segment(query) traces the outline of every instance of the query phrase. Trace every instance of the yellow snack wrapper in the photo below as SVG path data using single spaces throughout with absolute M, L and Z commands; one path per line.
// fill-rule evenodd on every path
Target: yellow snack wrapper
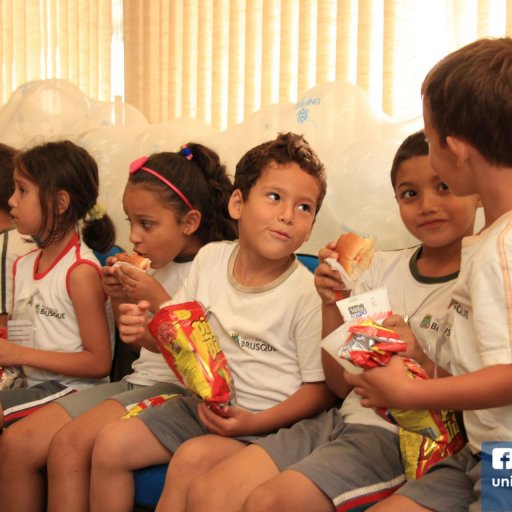
M 228 367 L 227 361 L 221 349 L 217 338 L 207 320 L 203 307 L 196 301 L 179 304 L 172 304 L 161 307 L 149 324 L 148 327 L 167 363 L 186 388 L 207 402 L 220 414 L 224 405 L 230 403 L 234 397 L 234 389 L 232 375 Z

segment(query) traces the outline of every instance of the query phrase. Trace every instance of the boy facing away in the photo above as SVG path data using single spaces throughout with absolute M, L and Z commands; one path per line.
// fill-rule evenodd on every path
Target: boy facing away
M 215 461 L 209 449 L 213 436 L 193 439 L 181 447 L 170 465 L 165 488 L 157 510 L 190 511 L 208 510 L 239 511 L 326 511 L 355 509 L 389 495 L 405 481 L 396 427 L 378 416 L 374 411 L 363 407 L 344 379 L 342 367 L 328 354 L 323 353 L 323 364 L 328 385 L 340 397 L 346 397 L 341 409 L 334 408 L 312 419 L 307 419 L 260 440 L 222 461 Z M 478 200 L 476 196 L 458 197 L 453 194 L 428 164 L 428 145 L 423 132 L 418 132 L 405 139 L 396 153 L 391 170 L 391 180 L 403 222 L 408 230 L 422 242 L 418 247 L 396 251 L 377 252 L 368 271 L 352 292 L 356 294 L 382 287 L 387 287 L 392 311 L 397 313 L 386 322 L 400 333 L 400 338 L 410 340 L 407 353 L 429 370 L 433 370 L 432 358 L 447 314 L 449 301 L 460 264 L 461 239 L 472 233 Z M 338 255 L 333 251 L 336 244 L 331 243 L 319 253 L 320 262 L 315 278 L 317 289 L 322 299 L 323 334 L 327 336 L 343 323 L 336 301 L 336 290 L 343 287 L 339 274 L 331 269 L 324 260 Z M 400 315 L 407 314 L 411 332 Z M 442 359 L 441 364 L 446 367 L 448 362 Z
M 209 321 L 227 358 L 235 383 L 237 404 L 224 409 L 225 417 L 218 416 L 193 396 L 173 399 L 158 407 L 147 409 L 134 418 L 113 423 L 99 434 L 93 452 L 91 503 L 93 511 L 133 510 L 133 470 L 150 465 L 168 462 L 178 447 L 189 438 L 213 432 L 224 435 L 211 450 L 238 449 L 243 438 L 263 435 L 307 417 L 314 416 L 331 405 L 333 397 L 325 385 L 320 356 L 319 344 L 321 337 L 320 303 L 311 273 L 297 261 L 293 253 L 308 239 L 326 190 L 324 166 L 302 137 L 292 134 L 281 134 L 275 140 L 259 145 L 245 154 L 237 165 L 233 192 L 229 204 L 229 213 L 238 221 L 239 241 L 211 243 L 200 250 L 192 264 L 189 276 L 173 298 L 175 304 L 197 299 L 209 312 Z M 125 342 L 139 339 L 146 328 L 145 303 L 121 306 L 120 332 Z
M 360 376 L 347 376 L 366 406 L 393 406 L 403 408 L 462 409 L 469 443 L 462 451 L 435 466 L 419 480 L 409 482 L 394 495 L 371 510 L 413 511 L 446 511 L 481 510 L 482 464 L 482 442 L 510 441 L 512 437 L 512 196 L 512 48 L 512 38 L 478 40 L 446 56 L 427 75 L 422 86 L 425 131 L 429 141 L 429 158 L 432 166 L 455 194 L 462 196 L 478 193 L 484 207 L 485 227 L 479 234 L 463 241 L 461 267 L 451 300 L 451 377 L 416 382 L 407 378 L 397 358 L 393 358 L 387 367 L 368 371 Z M 491 510 L 511 510 L 509 502 L 499 504 Z

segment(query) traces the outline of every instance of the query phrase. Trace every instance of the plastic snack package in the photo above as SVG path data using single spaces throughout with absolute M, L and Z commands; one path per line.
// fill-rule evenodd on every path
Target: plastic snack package
M 376 412 L 386 420 L 400 427 L 400 444 L 404 467 L 408 478 L 418 478 L 434 463 L 460 450 L 465 443 L 454 411 L 444 410 L 405 410 L 394 408 L 376 408 Z M 392 356 L 406 349 L 406 343 L 400 340 L 395 332 L 370 320 L 349 324 L 345 329 L 347 334 L 338 351 L 338 356 L 356 366 L 367 369 L 386 365 Z M 429 376 L 413 359 L 401 357 L 410 379 L 425 379 Z
M 25 376 L 21 367 L 11 366 L 4 367 L 0 366 L 0 390 L 3 390 L 19 388 L 24 388 L 26 384 Z M 7 329 L 3 328 L 0 328 L 0 338 L 7 338 Z
M 160 405 L 171 399 L 184 396 L 180 394 L 162 394 L 154 397 L 148 398 L 136 404 L 127 407 L 127 412 L 120 419 L 128 419 L 137 416 L 140 412 L 149 407 L 155 407 Z
M 221 349 L 217 338 L 206 318 L 206 314 L 201 304 L 195 301 L 179 304 L 163 304 L 148 325 L 150 331 L 169 366 L 187 389 L 207 402 L 217 413 L 222 415 L 222 408 L 234 401 L 234 386 L 231 372 L 228 367 L 227 361 Z

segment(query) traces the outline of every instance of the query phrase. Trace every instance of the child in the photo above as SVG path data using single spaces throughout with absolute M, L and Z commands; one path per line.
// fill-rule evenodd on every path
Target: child
M 130 226 L 130 239 L 136 252 L 150 259 L 152 267 L 147 274 L 125 266 L 116 267 L 114 257 L 103 270 L 104 289 L 110 295 L 115 311 L 120 302 L 136 301 L 146 296 L 156 306 L 177 290 L 199 247 L 210 241 L 236 238 L 236 225 L 229 215 L 227 206 L 233 187 L 217 154 L 202 144 L 188 143 L 175 152 L 157 153 L 146 159 L 139 159 L 133 163 L 123 197 L 123 204 Z M 102 385 L 64 398 L 44 408 L 10 428 L 0 440 L 0 502 L 12 510 L 39 510 L 44 508 L 43 480 L 40 470 L 48 463 L 49 505 L 52 510 L 88 510 L 90 457 L 96 434 L 103 425 L 120 417 L 130 405 L 160 394 L 183 391 L 162 356 L 142 348 L 139 357 L 132 365 L 133 372 L 121 381 Z M 37 435 L 29 436 L 35 430 Z
M 429 159 L 436 171 L 458 196 L 479 193 L 484 209 L 485 227 L 478 235 L 463 240 L 461 269 L 453 291 L 451 305 L 451 377 L 416 382 L 407 378 L 398 359 L 393 357 L 388 367 L 368 371 L 360 376 L 347 378 L 356 388 L 365 406 L 394 406 L 402 408 L 461 408 L 469 443 L 462 451 L 435 466 L 419 480 L 408 482 L 396 494 L 376 506 L 373 510 L 411 511 L 482 510 L 482 441 L 510 441 L 512 437 L 512 343 L 510 326 L 512 322 L 512 270 L 510 266 L 512 246 L 512 146 L 509 141 L 512 127 L 512 38 L 478 40 L 446 56 L 427 75 L 422 86 L 425 131 L 429 140 Z M 510 498 L 507 503 L 497 503 L 486 510 L 510 510 Z
M 0 328 L 7 328 L 7 315 L 11 312 L 12 304 L 12 278 L 13 264 L 17 257 L 29 251 L 33 246 L 27 243 L 15 228 L 11 218 L 8 200 L 14 191 L 13 170 L 14 172 L 14 158 L 16 154 L 16 150 L 9 146 L 0 143 L 0 280 L 1 284 L 0 293 Z
M 346 510 L 370 503 L 394 491 L 405 479 L 398 443 L 397 428 L 379 417 L 374 411 L 363 408 L 344 380 L 341 366 L 328 354 L 323 353 L 323 362 L 328 386 L 341 398 L 346 397 L 340 410 L 335 408 L 313 419 L 305 420 L 255 443 L 225 460 L 222 454 L 209 455 L 209 438 L 190 441 L 180 449 L 170 465 L 164 491 L 157 510 L 283 510 Z M 391 181 L 404 225 L 423 244 L 409 249 L 376 253 L 369 269 L 352 292 L 356 294 L 382 287 L 387 287 L 392 311 L 398 315 L 389 318 L 386 323 L 401 333 L 401 339 L 411 339 L 409 330 L 399 315 L 408 315 L 410 327 L 423 348 L 430 347 L 429 353 L 433 355 L 439 327 L 448 311 L 449 299 L 460 263 L 461 238 L 472 233 L 477 205 L 477 197 L 458 198 L 454 196 L 428 164 L 428 145 L 422 131 L 406 138 L 397 151 L 391 169 Z M 315 282 L 322 301 L 323 335 L 328 335 L 344 322 L 336 302 L 335 290 L 341 288 L 340 276 L 324 262 L 325 258 L 338 256 L 333 251 L 337 244 L 331 243 L 319 253 L 320 264 L 315 274 Z M 413 336 L 407 354 L 426 366 L 432 367 L 422 349 L 413 343 Z
M 319 304 L 311 273 L 295 258 L 294 253 L 309 236 L 326 190 L 324 167 L 302 136 L 287 133 L 248 151 L 237 165 L 233 192 L 229 205 L 230 215 L 238 221 L 239 242 L 210 244 L 199 251 L 187 280 L 173 299 L 177 303 L 196 299 L 209 309 L 209 321 L 220 342 L 234 377 L 237 405 L 224 408 L 225 417 L 218 416 L 192 396 L 171 400 L 160 406 L 146 409 L 134 418 L 113 423 L 101 431 L 94 446 L 91 485 L 91 510 L 131 510 L 133 506 L 133 470 L 150 465 L 168 462 L 179 445 L 189 438 L 214 432 L 223 434 L 220 440 L 238 448 L 242 439 L 253 438 L 317 413 L 331 403 L 331 397 L 326 388 L 320 362 L 320 325 Z M 144 301 L 136 306 L 123 304 L 119 331 L 126 342 L 136 340 L 145 330 Z
M 29 414 L 42 405 L 68 394 L 104 381 L 110 372 L 112 335 L 107 316 L 110 306 L 102 290 L 100 268 L 92 250 L 105 251 L 112 246 L 115 236 L 113 224 L 108 216 L 97 213 L 97 205 L 99 177 L 96 162 L 84 149 L 68 141 L 45 143 L 15 156 L 14 176 L 15 190 L 9 201 L 12 216 L 19 232 L 30 237 L 37 243 L 38 249 L 20 257 L 14 264 L 14 302 L 12 318 L 9 322 L 9 340 L 0 339 L 0 365 L 23 366 L 29 388 L 0 391 L 0 427 L 6 426 Z M 81 243 L 77 227 L 80 220 L 84 222 L 82 233 L 85 244 Z

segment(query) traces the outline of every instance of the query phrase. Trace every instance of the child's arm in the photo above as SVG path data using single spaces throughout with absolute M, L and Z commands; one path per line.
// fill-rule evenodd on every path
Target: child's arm
M 69 283 L 70 296 L 77 316 L 78 326 L 83 346 L 83 350 L 79 352 L 62 352 L 38 349 L 26 347 L 6 341 L 0 345 L 0 364 L 7 365 L 27 365 L 56 373 L 79 377 L 100 378 L 109 375 L 112 359 L 110 334 L 105 312 L 105 299 L 101 283 L 96 268 L 88 264 L 77 265 L 70 274 Z
M 334 250 L 336 242 L 330 242 L 327 246 L 319 251 L 318 257 L 320 262 L 315 271 L 314 281 L 318 293 L 322 301 L 322 337 L 325 337 L 337 328 L 343 323 L 343 318 L 336 304 L 337 301 L 350 295 L 350 291 L 341 289 L 346 288 L 338 272 L 332 269 L 325 261 L 326 258 L 332 258 L 337 259 L 338 255 Z
M 304 383 L 295 393 L 280 403 L 266 410 L 256 413 L 234 406 L 229 406 L 224 409 L 225 416 L 221 417 L 207 407 L 205 403 L 200 404 L 199 413 L 201 420 L 209 431 L 216 434 L 229 437 L 245 435 L 254 435 L 272 432 L 282 427 L 288 426 L 302 419 L 314 416 L 332 405 L 334 398 L 324 382 Z
M 346 374 L 345 379 L 354 386 L 357 393 L 362 397 L 361 403 L 367 407 L 395 407 L 403 409 L 439 409 L 472 410 L 506 406 L 512 404 L 512 366 L 508 364 L 490 366 L 477 371 L 457 376 L 452 376 L 439 379 L 410 379 L 407 375 L 404 365 L 399 357 L 393 357 L 387 366 L 368 370 L 359 375 L 352 375 Z

